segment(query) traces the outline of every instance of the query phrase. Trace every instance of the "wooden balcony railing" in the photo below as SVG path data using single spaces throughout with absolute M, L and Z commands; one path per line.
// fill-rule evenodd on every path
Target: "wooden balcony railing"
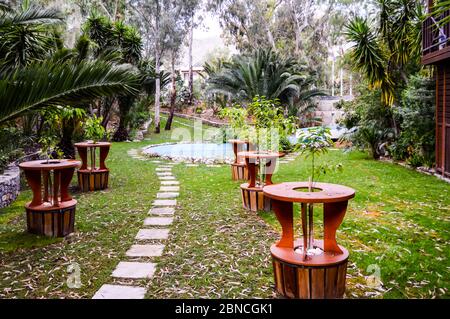
M 437 17 L 429 16 L 424 22 L 422 28 L 422 56 L 426 59 L 428 55 L 436 55 L 438 51 L 450 49 L 450 23 L 443 25 L 439 26 L 439 22 L 446 17 L 450 16 L 450 10 L 446 10 L 441 16 Z

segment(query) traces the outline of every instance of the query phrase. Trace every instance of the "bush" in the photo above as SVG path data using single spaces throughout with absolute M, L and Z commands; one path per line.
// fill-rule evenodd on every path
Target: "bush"
M 146 99 L 142 99 L 134 104 L 131 110 L 127 116 L 127 121 L 130 131 L 134 131 L 139 128 L 152 117 L 149 111 L 148 102 Z
M 431 167 L 435 160 L 435 90 L 434 81 L 429 78 L 419 75 L 411 77 L 408 86 L 402 93 L 402 105 L 394 110 L 401 123 L 401 132 L 398 139 L 391 148 L 391 152 L 395 155 L 396 159 L 406 159 L 410 162 L 417 164 L 420 157 L 421 163 Z
M 351 131 L 343 137 L 343 140 L 351 142 L 354 147 L 369 151 L 374 159 L 386 154 L 389 145 L 394 139 L 394 131 L 392 127 L 393 121 L 393 116 L 392 109 L 381 104 L 381 92 L 379 89 L 375 90 L 370 90 L 363 86 L 358 88 L 360 96 L 353 101 L 349 102 L 340 102 L 340 106 L 345 113 L 344 117 L 341 119 L 340 123 Z
M 2 173 L 7 166 L 12 162 L 24 156 L 24 148 L 28 147 L 32 142 L 31 138 L 26 138 L 18 128 L 12 127 L 7 127 L 0 129 L 0 173 Z

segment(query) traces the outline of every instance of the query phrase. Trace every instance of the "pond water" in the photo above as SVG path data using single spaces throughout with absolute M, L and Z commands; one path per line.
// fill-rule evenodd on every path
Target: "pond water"
M 221 144 L 199 143 L 181 143 L 183 144 L 178 144 L 160 145 L 152 147 L 147 148 L 144 152 L 145 153 L 168 157 L 172 158 L 191 159 L 201 160 L 202 159 L 210 159 L 218 161 L 224 161 L 233 159 L 234 155 L 232 145 L 228 143 Z

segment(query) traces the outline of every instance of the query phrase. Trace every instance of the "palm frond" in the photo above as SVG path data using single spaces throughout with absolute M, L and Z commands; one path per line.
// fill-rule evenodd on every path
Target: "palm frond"
M 39 8 L 33 6 L 26 10 L 17 14 L 8 11 L 3 13 L 0 17 L 0 30 L 11 26 L 37 24 L 41 25 L 56 24 L 63 22 L 63 17 L 62 13 L 58 10 L 53 8 Z
M 60 105 L 68 105 L 75 106 L 100 97 L 121 94 L 137 94 L 140 86 L 140 79 L 129 66 L 116 66 L 100 61 L 93 62 L 82 62 L 76 65 L 62 64 L 55 64 L 51 62 L 35 64 L 19 69 L 0 79 L 0 123 L 4 123 L 28 112 L 45 107 Z

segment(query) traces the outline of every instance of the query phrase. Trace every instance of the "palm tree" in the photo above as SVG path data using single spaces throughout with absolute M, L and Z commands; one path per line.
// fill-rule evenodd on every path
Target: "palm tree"
M 76 63 L 61 63 L 49 57 L 31 54 L 29 59 L 10 59 L 10 56 L 16 53 L 19 47 L 11 47 L 7 45 L 9 36 L 23 26 L 33 27 L 32 31 L 40 31 L 40 27 L 44 25 L 51 25 L 62 22 L 61 14 L 54 10 L 41 9 L 36 7 L 29 7 L 22 12 L 16 13 L 11 10 L 4 10 L 0 17 L 0 40 L 2 44 L 0 52 L 0 65 L 7 65 L 11 62 L 21 61 L 13 68 L 5 68 L 0 74 L 0 126 L 5 123 L 25 114 L 44 108 L 59 105 L 79 105 L 84 102 L 105 96 L 111 96 L 118 93 L 137 94 L 139 90 L 139 77 L 129 66 L 119 65 L 102 61 L 87 61 Z M 40 42 L 28 43 L 30 45 L 19 55 L 24 56 L 24 52 L 42 52 L 41 48 L 36 50 L 35 45 L 39 46 Z
M 271 100 L 278 99 L 285 105 L 292 104 L 295 99 L 302 98 L 310 98 L 320 95 L 324 95 L 321 91 L 311 88 L 310 75 L 291 58 L 284 58 L 271 50 L 258 49 L 249 56 L 234 56 L 231 62 L 224 62 L 218 73 L 214 73 L 209 77 L 207 89 L 209 93 L 221 93 L 226 95 L 230 95 L 236 100 L 250 101 L 256 96 L 263 96 Z
M 354 43 L 351 54 L 354 67 L 363 73 L 372 88 L 380 88 L 382 92 L 382 103 L 391 107 L 395 101 L 395 90 L 407 82 L 407 73 L 408 66 L 415 68 L 420 65 L 421 45 L 421 22 L 423 18 L 422 6 L 420 0 L 377 0 L 380 8 L 378 28 L 366 19 L 356 17 L 347 25 L 345 33 L 349 41 Z
M 118 66 L 101 61 L 94 61 L 90 62 L 82 62 L 78 64 L 56 64 L 49 62 L 32 64 L 0 77 L 0 125 L 26 113 L 48 107 L 60 105 L 67 105 L 76 106 L 103 96 L 108 96 L 123 92 L 127 94 L 138 94 L 141 80 L 129 66 Z

